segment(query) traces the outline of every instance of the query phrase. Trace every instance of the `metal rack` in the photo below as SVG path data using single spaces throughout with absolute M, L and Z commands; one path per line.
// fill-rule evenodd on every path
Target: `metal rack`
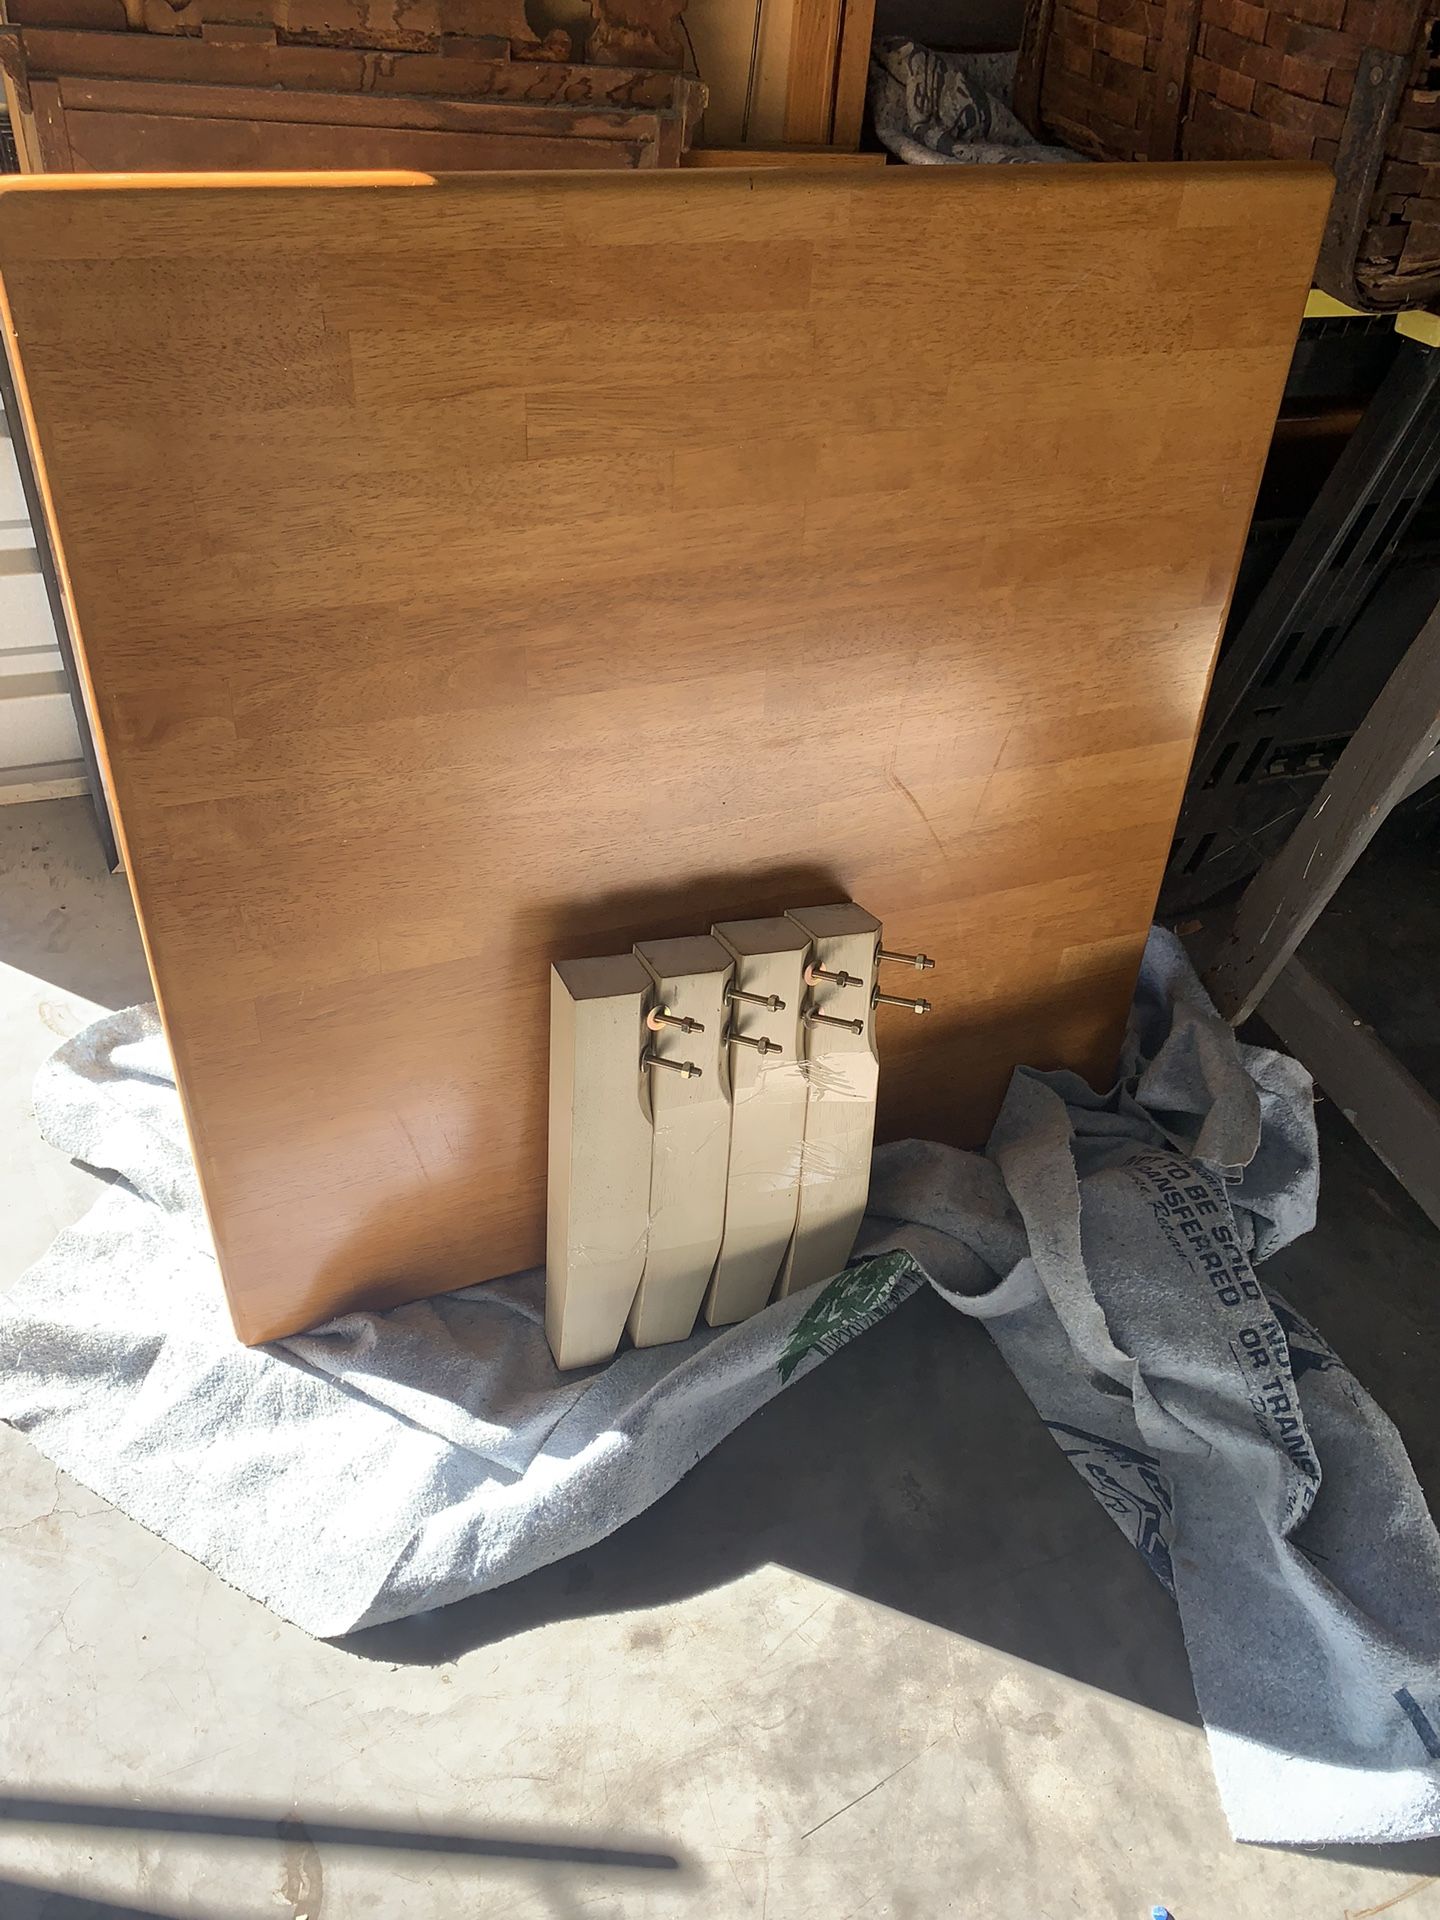
M 1288 841 L 1260 870 L 1239 900 L 1227 935 L 1205 978 L 1219 1010 L 1236 1025 L 1256 1010 L 1327 1091 L 1432 1220 L 1440 1225 L 1440 1104 L 1415 1080 L 1372 1030 L 1300 955 L 1302 941 L 1395 806 L 1440 774 L 1440 610 L 1438 603 L 1393 669 Z M 1440 322 L 1422 314 L 1405 319 L 1430 323 L 1430 340 L 1413 328 L 1353 438 L 1232 647 L 1216 683 L 1197 765 L 1201 792 L 1214 791 L 1225 773 L 1224 747 L 1245 715 L 1253 724 L 1281 667 L 1325 630 L 1340 627 L 1371 587 L 1440 467 Z
M 1286 394 L 1303 398 L 1320 376 L 1305 354 L 1326 323 L 1354 330 L 1341 339 L 1360 379 L 1379 380 L 1354 432 L 1230 641 L 1217 670 L 1169 864 L 1165 905 L 1176 912 L 1201 904 L 1250 876 L 1303 811 L 1428 614 L 1440 573 L 1440 551 L 1417 540 L 1419 515 L 1440 484 L 1440 355 L 1424 336 L 1440 337 L 1440 322 L 1425 314 L 1401 316 L 1409 328 L 1397 341 L 1386 322 L 1348 313 L 1324 296 L 1314 296 Z

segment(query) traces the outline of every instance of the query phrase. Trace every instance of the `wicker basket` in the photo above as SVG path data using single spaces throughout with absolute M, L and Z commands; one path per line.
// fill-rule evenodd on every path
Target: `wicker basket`
M 1317 284 L 1342 302 L 1376 311 L 1424 305 L 1440 296 L 1440 21 L 1417 0 L 1282 0 L 1269 7 L 1250 0 L 1030 0 L 1016 84 L 1016 107 L 1035 133 L 1105 159 L 1317 159 L 1333 167 L 1338 189 L 1317 272 Z

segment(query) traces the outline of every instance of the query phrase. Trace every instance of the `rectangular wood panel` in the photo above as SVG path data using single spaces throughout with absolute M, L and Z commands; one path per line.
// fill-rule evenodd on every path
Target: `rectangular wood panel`
M 875 0 L 845 0 L 840 40 L 836 62 L 834 103 L 830 139 L 839 148 L 858 148 L 862 132 L 874 24 Z
M 787 141 L 822 144 L 831 142 L 834 119 L 836 73 L 844 22 L 844 0 L 795 0 L 784 126 Z
M 179 172 L 223 167 L 227 170 L 410 168 L 512 170 L 518 166 L 587 169 L 654 167 L 658 126 L 653 116 L 635 115 L 629 138 L 589 137 L 562 129 L 551 135 L 425 128 L 404 124 L 367 124 L 349 112 L 328 123 L 297 116 L 292 122 L 270 99 L 245 94 L 229 107 L 252 104 L 260 110 L 252 115 L 231 111 L 213 117 L 174 111 L 187 103 L 166 98 L 154 112 L 66 109 L 64 125 L 72 169 L 78 173 Z
M 77 75 L 138 81 L 324 90 L 384 97 L 413 94 L 479 100 L 503 100 L 683 109 L 698 116 L 697 83 L 669 72 L 486 59 L 460 53 L 381 53 L 366 49 L 284 44 L 220 43 L 143 33 L 99 33 L 29 27 L 18 40 L 31 73 Z
M 1328 177 L 1313 169 L 1171 168 L 693 172 L 283 184 L 24 182 L 0 191 L 0 277 L 75 604 L 135 891 L 236 1325 L 247 1340 L 536 1263 L 543 1253 L 550 964 L 824 900 L 860 899 L 883 920 L 886 945 L 936 954 L 932 1018 L 882 1026 L 879 1134 L 981 1140 L 1017 1060 L 1109 1077 L 1327 201 Z

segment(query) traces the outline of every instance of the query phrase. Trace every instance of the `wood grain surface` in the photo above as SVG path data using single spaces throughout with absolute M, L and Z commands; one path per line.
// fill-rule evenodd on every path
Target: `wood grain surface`
M 84 30 L 137 31 L 164 36 L 241 35 L 265 27 L 296 42 L 401 50 L 450 42 L 492 39 L 521 55 L 541 53 L 541 41 L 528 24 L 523 0 L 318 0 L 183 0 L 181 5 L 167 0 L 7 0 L 6 17 L 15 24 Z
M 381 97 L 402 94 L 607 106 L 686 107 L 698 118 L 694 80 L 668 72 L 473 57 L 460 53 L 384 53 L 366 49 L 285 44 L 223 43 L 139 33 L 82 32 L 28 27 L 19 32 L 19 44 L 29 71 L 37 74 L 320 91 Z
M 0 26 L 0 59 L 26 147 L 27 168 L 47 172 L 151 172 L 400 169 L 468 171 L 528 168 L 631 169 L 677 165 L 706 99 L 703 86 L 683 74 L 351 49 Z M 241 36 L 261 29 L 237 27 L 224 30 Z
M 247 1341 L 529 1265 L 543 1257 L 549 964 L 826 899 L 857 898 L 883 919 L 886 945 L 936 955 L 927 1021 L 896 1012 L 882 1025 L 880 1135 L 980 1141 L 1018 1060 L 1109 1077 L 1330 190 L 1319 169 L 1178 166 L 500 176 L 408 183 L 22 182 L 0 191 L 0 251 L 8 340 L 27 390 L 134 887 L 237 1329 Z
M 37 130 L 47 170 L 83 173 L 204 171 L 222 167 L 228 171 L 396 169 L 509 170 L 519 168 L 636 169 L 679 163 L 680 123 L 653 113 L 454 100 L 288 93 L 263 90 L 60 80 L 63 124 L 42 121 Z
M 829 138 L 838 148 L 858 148 L 862 134 L 871 50 L 875 21 L 875 0 L 845 0 L 836 64 L 833 109 Z
M 827 144 L 832 141 L 837 69 L 844 23 L 845 0 L 795 0 L 784 125 L 785 140 L 801 143 Z

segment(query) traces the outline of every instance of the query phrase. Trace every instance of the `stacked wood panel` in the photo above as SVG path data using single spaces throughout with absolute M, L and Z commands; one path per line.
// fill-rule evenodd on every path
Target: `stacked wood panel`
M 594 24 L 583 61 L 574 60 L 570 35 L 555 29 L 542 39 L 530 27 L 518 0 L 186 0 L 10 0 L 10 21 L 0 32 L 9 103 L 28 171 L 160 171 L 394 167 L 456 171 L 538 167 L 643 168 L 677 165 L 703 108 L 704 89 L 682 70 L 675 0 L 612 9 L 610 0 L 593 0 Z

